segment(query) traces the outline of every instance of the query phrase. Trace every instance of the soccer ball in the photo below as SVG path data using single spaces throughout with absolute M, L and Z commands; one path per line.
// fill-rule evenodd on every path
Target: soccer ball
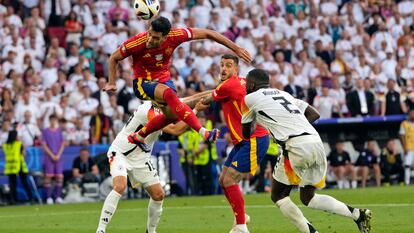
M 133 7 L 137 16 L 142 19 L 147 20 L 151 19 L 152 18 L 157 15 L 158 15 L 160 9 L 160 5 L 158 0 L 135 0 L 133 4 Z

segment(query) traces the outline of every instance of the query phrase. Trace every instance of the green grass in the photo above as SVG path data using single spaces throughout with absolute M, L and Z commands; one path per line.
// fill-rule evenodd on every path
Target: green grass
M 102 205 L 102 202 L 96 203 L 72 204 L 48 206 L 25 206 L 0 208 L 0 233 L 78 233 L 95 232 Z M 352 190 L 329 190 L 319 192 L 331 195 L 340 200 L 358 207 L 369 207 L 373 212 L 373 233 L 414 233 L 414 186 L 406 187 L 371 188 Z M 233 221 L 232 213 L 224 196 L 173 198 L 166 198 L 163 215 L 158 229 L 158 233 L 208 233 L 229 232 Z M 270 201 L 269 194 L 246 195 L 246 209 L 252 220 L 248 227 L 252 233 L 284 233 L 297 232 L 288 221 Z M 145 232 L 147 199 L 146 200 L 121 201 L 115 214 L 107 230 L 108 233 L 122 233 Z M 349 219 L 300 206 L 306 216 L 321 233 L 347 233 L 358 232 L 353 221 Z M 298 193 L 294 192 L 291 198 L 299 205 Z

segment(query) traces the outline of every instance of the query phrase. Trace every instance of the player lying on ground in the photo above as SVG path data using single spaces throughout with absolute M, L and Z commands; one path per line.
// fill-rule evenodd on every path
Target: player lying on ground
M 128 174 L 132 186 L 137 187 L 140 183 L 150 196 L 148 208 L 147 233 L 154 233 L 162 212 L 162 207 L 164 196 L 164 192 L 160 184 L 157 171 L 153 166 L 150 160 L 150 153 L 144 151 L 137 145 L 130 144 L 126 138 L 130 133 L 135 132 L 144 126 L 147 122 L 161 114 L 160 108 L 148 101 L 139 106 L 112 143 L 108 151 L 108 155 L 110 166 L 110 171 L 113 178 L 113 189 L 109 194 L 106 199 L 103 206 L 98 226 L 97 233 L 105 233 L 107 227 L 117 207 L 118 202 L 127 187 L 127 176 Z M 162 129 L 148 135 L 147 141 L 149 146 L 152 147 L 154 143 L 162 132 L 174 135 L 179 135 L 186 131 L 187 125 L 181 121 L 175 124 L 170 124 Z M 195 105 L 194 114 L 205 109 L 201 103 L 196 105 L 195 103 L 206 94 L 211 95 L 211 90 L 197 95 L 184 98 L 182 101 L 192 107 Z
M 182 103 L 179 99 L 176 93 L 176 89 L 170 77 L 170 72 L 169 70 L 171 57 L 175 48 L 184 42 L 193 40 L 206 39 L 213 40 L 227 47 L 233 51 L 247 62 L 250 63 L 251 57 L 248 52 L 217 32 L 205 29 L 187 28 L 183 28 L 171 29 L 171 25 L 168 19 L 164 17 L 159 17 L 152 21 L 148 31 L 135 35 L 122 44 L 122 46 L 112 54 L 109 60 L 109 82 L 104 89 L 111 92 L 116 91 L 116 70 L 119 61 L 127 57 L 132 56 L 132 65 L 134 72 L 134 78 L 133 83 L 135 95 L 140 99 L 145 100 L 153 100 L 161 104 L 166 104 L 168 107 L 162 109 L 164 114 L 157 116 L 136 133 L 134 131 L 129 138 L 129 142 L 137 144 L 145 144 L 144 139 L 150 134 L 158 130 L 171 123 L 181 120 L 185 122 L 192 128 L 208 141 L 215 141 L 218 135 L 218 130 L 214 129 L 210 131 L 202 127 L 195 115 L 188 106 Z
M 269 77 L 265 70 L 255 69 L 248 73 L 246 80 L 246 92 L 245 103 L 242 120 L 244 137 L 249 137 L 256 122 L 268 129 L 273 138 L 282 146 L 283 154 L 274 169 L 271 199 L 285 216 L 303 233 L 312 233 L 317 232 L 315 229 L 303 215 L 299 208 L 288 198 L 292 187 L 296 185 L 300 186 L 300 198 L 303 204 L 309 207 L 348 217 L 355 221 L 361 233 L 368 233 L 371 229 L 370 223 L 371 211 L 367 209 L 360 209 L 354 208 L 326 195 L 315 194 L 315 188 L 324 188 L 327 163 L 322 141 L 318 133 L 310 123 L 319 118 L 319 113 L 305 102 L 294 98 L 289 94 L 283 91 L 269 87 Z
M 251 137 L 244 139 L 242 135 L 242 127 L 241 122 L 242 116 L 241 109 L 242 103 L 246 94 L 245 79 L 238 76 L 238 59 L 235 55 L 226 54 L 221 57 L 220 67 L 221 83 L 213 92 L 212 95 L 204 99 L 203 104 L 209 104 L 213 101 L 217 101 L 221 103 L 222 108 L 225 120 L 230 132 L 231 137 L 234 147 L 224 164 L 223 169 L 220 175 L 219 182 L 229 203 L 233 210 L 235 216 L 236 222 L 230 232 L 240 232 L 244 233 L 249 232 L 246 225 L 246 218 L 249 217 L 245 215 L 244 200 L 243 195 L 238 184 L 242 177 L 250 174 L 254 175 L 257 171 L 258 165 L 266 154 L 269 144 L 269 137 L 266 129 L 259 125 Z

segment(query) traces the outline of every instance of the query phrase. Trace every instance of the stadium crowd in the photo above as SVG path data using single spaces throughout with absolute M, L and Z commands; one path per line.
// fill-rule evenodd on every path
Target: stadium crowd
M 239 76 L 245 76 L 252 67 L 264 68 L 270 72 L 272 86 L 287 91 L 296 97 L 307 101 L 318 109 L 322 118 L 403 114 L 414 108 L 414 2 L 409 0 L 395 1 L 345 0 L 160 0 L 160 15 L 169 18 L 174 27 L 195 27 L 208 28 L 218 31 L 248 50 L 254 58 L 253 64 L 241 63 Z M 83 146 L 109 143 L 141 102 L 134 95 L 132 87 L 132 73 L 128 59 L 122 62 L 117 82 L 118 92 L 115 96 L 102 91 L 108 76 L 108 56 L 124 41 L 130 36 L 146 30 L 148 21 L 137 20 L 130 1 L 122 0 L 22 0 L 16 1 L 0 0 L 0 117 L 1 121 L 0 146 L 6 142 L 10 130 L 16 129 L 24 147 L 40 146 L 51 125 L 51 119 L 57 119 L 65 144 Z M 220 80 L 219 67 L 220 56 L 228 51 L 220 45 L 207 41 L 186 43 L 175 52 L 170 71 L 179 95 L 183 97 L 202 91 L 214 88 Z M 213 105 L 206 115 L 216 124 L 221 124 L 220 106 Z M 58 157 L 59 146 L 54 145 L 54 154 Z

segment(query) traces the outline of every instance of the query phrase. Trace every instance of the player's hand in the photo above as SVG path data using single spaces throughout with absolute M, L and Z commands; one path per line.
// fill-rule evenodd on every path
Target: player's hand
M 203 111 L 209 107 L 209 105 L 203 104 L 203 100 L 205 99 L 201 99 L 195 106 L 194 109 L 195 109 L 199 112 Z
M 247 63 L 250 64 L 252 62 L 252 58 L 249 52 L 245 49 L 241 47 L 238 47 L 235 51 L 236 55 L 241 58 Z
M 111 93 L 115 93 L 117 90 L 117 88 L 115 84 L 111 84 L 107 83 L 103 89 L 103 91 L 105 91 Z

